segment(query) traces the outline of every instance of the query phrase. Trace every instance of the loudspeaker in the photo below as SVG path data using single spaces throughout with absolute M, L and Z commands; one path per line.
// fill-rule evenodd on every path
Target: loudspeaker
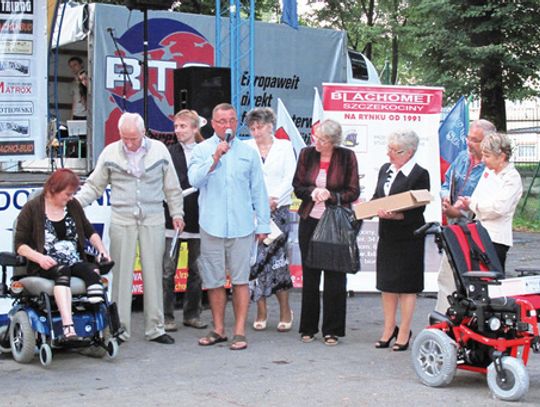
M 211 124 L 212 110 L 217 105 L 224 102 L 231 103 L 231 77 L 229 68 L 203 67 L 188 67 L 174 70 L 174 112 L 176 113 L 183 109 L 192 109 L 207 120 L 207 124 L 201 128 L 201 133 L 205 139 L 212 136 L 213 130 Z

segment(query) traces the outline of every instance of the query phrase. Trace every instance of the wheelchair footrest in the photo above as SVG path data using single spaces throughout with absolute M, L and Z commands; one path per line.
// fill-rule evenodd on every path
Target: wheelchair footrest
M 54 340 L 54 346 L 65 348 L 84 348 L 90 346 L 91 342 L 92 342 L 90 337 L 79 337 L 79 339 L 75 340 L 70 340 L 63 337 Z

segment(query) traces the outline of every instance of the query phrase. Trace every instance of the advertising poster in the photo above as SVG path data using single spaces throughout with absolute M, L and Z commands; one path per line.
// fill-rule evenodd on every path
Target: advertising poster
M 27 160 L 45 157 L 45 149 L 47 133 L 47 62 L 46 2 L 35 0 L 1 0 L 0 5 L 0 161 Z
M 380 167 L 388 161 L 387 150 L 387 137 L 391 132 L 405 130 L 414 130 L 420 138 L 420 144 L 414 158 L 418 164 L 429 171 L 431 183 L 430 191 L 435 199 L 427 207 L 424 214 L 427 221 L 439 221 L 441 216 L 439 166 L 440 168 L 438 132 L 442 100 L 443 88 L 333 84 L 323 84 L 323 98 L 324 118 L 336 119 L 342 126 L 345 146 L 355 151 L 358 163 L 361 192 L 360 201 L 369 201 L 374 193 Z M 366 220 L 358 239 L 361 252 L 362 270 L 348 278 L 348 289 L 356 291 L 375 291 L 376 251 L 378 236 L 378 220 Z M 425 291 L 437 291 L 436 277 L 439 268 L 440 258 L 432 239 L 428 238 L 426 246 L 426 262 Z

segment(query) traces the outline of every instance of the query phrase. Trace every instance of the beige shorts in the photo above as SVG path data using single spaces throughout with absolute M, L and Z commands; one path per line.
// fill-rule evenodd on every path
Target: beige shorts
M 210 235 L 200 228 L 200 236 L 201 244 L 198 262 L 204 289 L 211 289 L 225 286 L 227 274 L 229 274 L 233 285 L 241 285 L 250 283 L 249 282 L 251 249 L 253 245 L 254 233 L 244 237 L 236 238 L 221 238 Z

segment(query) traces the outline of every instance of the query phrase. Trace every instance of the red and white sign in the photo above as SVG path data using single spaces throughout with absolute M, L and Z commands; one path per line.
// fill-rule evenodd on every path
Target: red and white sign
M 371 199 L 374 193 L 380 167 L 388 161 L 387 150 L 387 138 L 393 131 L 414 130 L 419 137 L 420 143 L 414 158 L 417 163 L 429 171 L 431 182 L 431 193 L 437 199 L 426 208 L 425 216 L 428 221 L 440 220 L 440 202 L 438 198 L 440 189 L 438 131 L 442 102 L 443 88 L 333 84 L 323 84 L 323 97 L 324 119 L 334 119 L 342 125 L 343 133 L 343 145 L 355 151 L 358 161 L 361 192 L 360 199 L 366 201 Z M 375 291 L 376 248 L 378 239 L 378 221 L 365 221 L 358 242 L 361 251 L 362 271 L 348 278 L 348 289 L 358 291 Z M 431 254 L 432 247 L 428 247 L 426 258 L 426 271 L 438 271 L 439 257 L 437 253 Z M 426 273 L 425 291 L 437 291 L 436 273 Z
M 394 113 L 435 114 L 440 115 L 442 99 L 442 89 L 401 87 L 373 86 L 353 86 L 347 85 L 343 86 L 329 85 L 324 87 L 323 96 L 323 103 L 325 111 L 349 111 L 366 113 L 370 112 L 385 113 Z

